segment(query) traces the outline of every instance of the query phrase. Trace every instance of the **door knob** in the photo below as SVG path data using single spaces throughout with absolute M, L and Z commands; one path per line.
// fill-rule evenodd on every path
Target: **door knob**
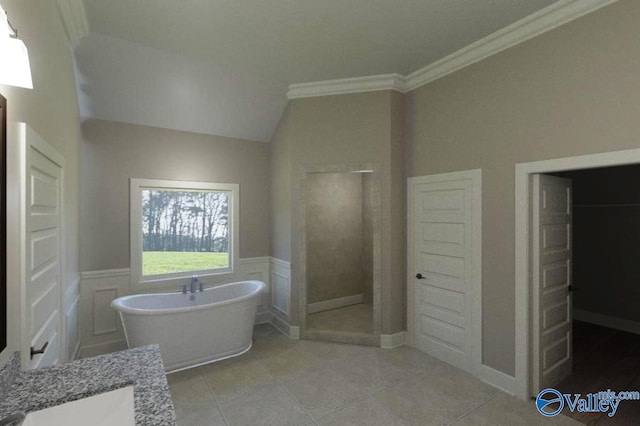
M 35 350 L 33 346 L 30 349 L 30 357 L 32 360 L 34 356 L 40 354 L 44 354 L 48 346 L 49 342 L 45 342 L 41 349 L 37 350 Z
M 415 277 L 418 279 L 426 279 L 426 277 L 424 277 L 421 273 L 417 273 Z

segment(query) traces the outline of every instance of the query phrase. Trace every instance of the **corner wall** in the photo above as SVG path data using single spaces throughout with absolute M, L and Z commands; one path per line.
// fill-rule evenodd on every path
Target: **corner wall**
M 382 188 L 382 334 L 391 334 L 405 329 L 404 295 L 404 263 L 403 206 L 396 204 L 404 200 L 403 155 L 403 94 L 387 91 L 376 92 L 298 99 L 290 102 L 271 143 L 272 191 L 275 196 L 272 213 L 272 256 L 291 262 L 292 271 L 290 324 L 299 325 L 297 281 L 300 256 L 297 251 L 300 234 L 296 226 L 298 222 L 299 176 L 301 166 L 364 163 L 380 164 Z
M 637 35 L 637 24 L 640 20 L 640 3 L 630 0 L 623 0 L 422 87 L 409 94 L 410 155 L 407 164 L 409 177 L 454 171 L 481 168 L 483 175 L 483 363 L 513 376 L 515 368 L 515 269 L 515 164 L 533 161 L 640 147 L 640 89 L 637 78 L 640 50 Z

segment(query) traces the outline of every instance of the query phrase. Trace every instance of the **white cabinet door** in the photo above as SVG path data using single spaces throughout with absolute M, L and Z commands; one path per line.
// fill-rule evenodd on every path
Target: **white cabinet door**
M 532 394 L 536 394 L 541 390 L 555 385 L 572 373 L 572 361 L 571 276 L 572 251 L 571 244 L 572 220 L 572 180 L 546 175 L 535 174 L 533 178 L 532 247 L 532 290 L 538 296 L 533 298 L 532 315 L 533 346 L 532 351 L 534 370 L 532 381 Z
M 479 358 L 479 324 L 474 324 L 474 306 L 479 306 L 480 301 L 479 282 L 474 279 L 480 268 L 473 262 L 480 262 L 479 256 L 474 260 L 474 250 L 480 247 L 479 234 L 474 234 L 474 223 L 479 223 L 480 208 L 479 173 L 475 174 L 476 180 L 466 176 L 464 172 L 448 174 L 411 178 L 410 185 L 409 264 L 410 284 L 413 288 L 409 290 L 410 338 L 416 348 L 469 372 L 473 371 L 475 358 Z
M 23 364 L 27 370 L 57 364 L 60 355 L 61 291 L 61 248 L 62 240 L 61 223 L 62 171 L 63 161 L 61 156 L 29 127 L 21 124 L 22 185 L 21 196 L 22 213 L 23 275 L 22 291 L 23 295 L 23 346 L 22 350 Z M 40 354 L 31 355 L 31 349 L 45 351 Z

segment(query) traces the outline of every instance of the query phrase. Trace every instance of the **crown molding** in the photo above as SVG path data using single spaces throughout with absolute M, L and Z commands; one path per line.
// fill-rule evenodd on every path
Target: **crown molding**
M 417 88 L 500 52 L 590 13 L 617 1 L 618 0 L 560 0 L 540 10 L 457 51 L 427 66 L 412 73 L 407 76 L 407 87 L 409 91 Z
M 76 48 L 79 44 L 81 39 L 89 34 L 89 27 L 83 0 L 57 0 L 58 9 L 70 44 L 72 49 Z
M 405 77 L 399 74 L 385 74 L 379 75 L 351 78 L 322 81 L 306 83 L 290 84 L 287 95 L 288 99 L 293 99 L 322 96 L 388 90 L 393 90 L 401 92 L 406 92 L 406 81 Z
M 383 90 L 393 90 L 404 93 L 413 90 L 516 45 L 613 3 L 618 0 L 560 0 L 457 51 L 414 72 L 405 77 L 399 74 L 389 74 L 334 80 L 289 85 L 288 98 L 290 99 Z

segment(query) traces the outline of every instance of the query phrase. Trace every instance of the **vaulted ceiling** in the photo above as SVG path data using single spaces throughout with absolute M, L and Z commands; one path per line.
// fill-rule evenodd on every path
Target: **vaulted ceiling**
M 269 140 L 286 105 L 286 89 L 288 84 L 390 73 L 411 73 L 551 4 L 553 0 L 202 0 L 84 0 L 91 34 L 82 41 L 75 51 L 82 116 L 263 141 Z

